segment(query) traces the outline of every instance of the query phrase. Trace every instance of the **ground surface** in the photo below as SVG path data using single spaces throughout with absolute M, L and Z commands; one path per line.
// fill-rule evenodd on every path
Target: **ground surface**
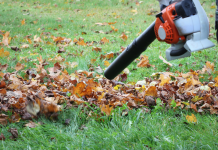
M 103 1 L 92 0 L 56 1 L 10 1 L 0 1 L 1 11 L 0 9 L 1 55 L 0 59 L 1 67 L 1 100 L 0 121 L 1 125 L 0 132 L 1 145 L 2 149 L 136 149 L 217 149 L 218 145 L 217 102 L 216 96 L 217 90 L 217 46 L 203 51 L 194 53 L 191 57 L 172 61 L 170 66 L 162 61 L 158 55 L 165 57 L 165 51 L 170 45 L 156 41 L 150 45 L 141 58 L 133 62 L 117 81 L 109 82 L 110 81 L 101 82 L 103 77 L 102 71 L 115 59 L 116 55 L 153 22 L 156 14 L 159 10 L 158 2 L 154 1 L 111 0 Z M 39 111 L 48 117 L 41 116 L 37 119 L 32 117 L 25 119 L 25 111 L 27 100 L 33 99 L 36 103 L 40 102 L 34 96 L 37 91 L 42 89 L 46 86 L 44 93 L 47 96 L 39 98 L 54 97 L 57 104 L 62 103 L 62 111 L 58 113 L 58 119 L 50 114 L 50 105 L 40 99 L 44 109 Z M 215 3 L 211 0 L 206 1 L 200 0 L 208 15 L 210 22 L 210 38 L 215 44 L 214 33 L 214 23 Z M 86 104 L 93 100 L 87 91 L 83 93 L 81 89 L 85 84 L 97 93 L 93 94 L 99 101 Z M 21 94 L 23 98 L 9 97 L 9 91 Z M 172 72 L 172 74 L 167 73 L 150 78 L 152 74 L 158 72 Z M 180 87 L 180 92 L 188 97 L 180 97 L 181 93 L 177 94 L 173 93 Z M 145 66 L 138 66 L 144 57 L 146 61 Z M 197 95 L 193 95 L 194 90 L 204 88 Z M 99 93 L 93 84 L 104 90 Z M 151 102 L 143 99 L 148 96 L 152 96 Z M 68 88 L 70 79 L 75 87 Z M 136 81 L 143 81 L 147 83 L 136 85 Z M 130 95 L 126 95 L 129 89 L 135 92 Z M 180 76 L 186 84 L 178 85 L 181 80 Z M 38 113 L 36 105 L 32 109 Z M 156 106 L 147 107 L 154 102 Z M 44 67 L 47 73 L 42 75 Z M 111 99 L 106 93 L 113 95 Z M 158 90 L 154 93 L 154 86 Z M 3 125 L 7 119 L 7 126 Z M 49 85 L 50 81 L 56 84 Z M 61 97 L 57 101 L 57 95 Z M 79 106 L 79 103 L 86 103 Z M 147 92 L 149 88 L 153 90 Z M 57 111 L 52 109 L 52 113 Z M 29 118 L 33 118 L 31 123 Z M 14 103 L 9 105 L 10 101 Z

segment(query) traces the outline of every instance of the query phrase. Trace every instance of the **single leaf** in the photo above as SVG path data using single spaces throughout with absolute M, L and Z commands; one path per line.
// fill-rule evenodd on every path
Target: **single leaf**
M 103 26 L 108 25 L 108 23 L 104 22 L 106 23 L 95 23 L 96 25 Z
M 137 7 L 136 9 L 131 10 L 131 12 L 135 13 L 136 15 L 137 11 Z
M 119 37 L 125 41 L 128 39 L 127 35 L 123 32 L 121 36 Z
M 94 47 L 93 46 L 92 51 L 101 52 L 102 48 L 98 47 Z
M 1 133 L 0 138 L 0 140 L 5 140 L 5 135 L 4 137 L 3 133 Z
M 8 116 L 4 114 L 0 114 L 0 124 L 3 125 L 7 125 Z
M 0 51 L 0 57 L 7 57 L 11 54 L 7 51 L 4 51 L 4 48 L 1 48 Z
M 159 56 L 159 57 L 162 61 L 170 66 L 172 66 L 172 64 L 168 62 L 160 55 Z
M 214 87 L 215 86 L 218 87 L 218 75 L 215 79 L 214 77 L 215 83 Z
M 15 128 L 11 128 L 7 131 L 9 132 L 13 135 L 9 138 L 14 139 L 18 138 L 18 130 Z
M 15 51 L 19 51 L 20 49 L 19 48 L 15 46 L 11 46 L 11 49 Z
M 145 96 L 150 96 L 157 97 L 157 88 L 154 86 L 150 86 L 145 92 Z
M 32 44 L 32 42 L 30 38 L 27 38 L 27 41 L 30 43 L 28 44 Z
M 34 41 L 33 39 L 34 43 L 38 43 L 43 41 L 42 40 L 41 37 L 37 37 L 37 35 L 34 36 Z
M 6 85 L 5 81 L 1 81 L 0 84 L 0 88 L 5 88 L 6 86 Z
M 77 45 L 86 46 L 87 45 L 84 41 L 84 40 L 77 42 Z
M 114 28 L 116 27 L 112 26 L 111 26 L 112 30 L 116 32 L 119 30 Z
M 106 113 L 107 117 L 108 116 L 110 115 L 112 110 L 113 110 L 113 107 L 109 107 L 109 105 L 100 105 L 101 111 L 102 113 Z
M 19 48 L 29 48 L 29 44 L 24 44 Z
M 192 108 L 195 112 L 199 113 L 198 112 L 196 105 L 191 103 L 190 108 L 191 106 L 191 110 Z
M 102 72 L 103 74 L 103 71 L 101 67 L 99 65 L 97 68 L 96 66 L 96 71 L 101 74 Z
M 24 65 L 18 62 L 15 67 L 15 70 L 18 71 L 24 68 Z
M 164 74 L 162 74 L 160 75 L 160 79 L 161 81 L 160 86 L 164 86 L 164 84 L 169 84 L 169 82 L 171 79 L 168 75 Z
M 104 65 L 108 67 L 110 64 L 108 61 L 104 61 Z
M 10 38 L 9 37 L 10 33 L 8 31 L 4 34 L 3 35 L 2 44 L 3 42 L 4 46 L 8 46 L 10 43 Z
M 30 121 L 30 122 L 24 125 L 25 127 L 34 128 L 38 126 L 40 124 L 38 124 L 34 122 Z
M 73 62 L 71 63 L 70 64 L 71 69 L 72 68 L 76 68 L 78 66 L 78 62 Z
M 186 116 L 186 120 L 190 123 L 196 123 L 197 121 L 197 120 L 194 114 L 190 115 L 188 115 Z
M 21 25 L 25 25 L 25 20 L 24 18 L 21 22 Z
M 101 39 L 101 41 L 103 44 L 108 43 L 110 42 L 108 41 L 110 40 L 106 39 L 106 37 L 105 37 Z
M 137 65 L 137 67 L 147 67 L 148 68 L 152 66 L 149 64 L 148 56 L 144 55 L 144 56 L 141 55 L 140 57 L 140 61 Z

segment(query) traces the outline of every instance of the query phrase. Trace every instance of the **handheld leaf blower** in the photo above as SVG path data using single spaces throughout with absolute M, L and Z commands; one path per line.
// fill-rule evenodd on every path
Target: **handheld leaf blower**
M 117 76 L 121 72 L 133 61 L 138 57 L 139 57 L 141 53 L 145 51 L 150 44 L 156 39 L 161 42 L 165 42 L 172 45 L 166 51 L 166 57 L 168 61 L 173 60 L 191 56 L 191 52 L 194 52 L 212 47 L 215 45 L 208 39 L 210 30 L 208 17 L 207 16 L 199 1 L 200 0 L 159 0 L 161 12 L 156 15 L 156 20 L 138 37 L 129 45 L 127 47 L 113 62 L 106 70 L 104 73 L 105 77 L 111 80 Z

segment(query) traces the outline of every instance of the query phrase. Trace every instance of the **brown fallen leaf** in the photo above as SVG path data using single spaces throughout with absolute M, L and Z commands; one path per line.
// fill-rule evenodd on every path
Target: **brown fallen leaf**
M 5 74 L 6 73 L 0 72 L 0 77 L 3 78 Z
M 97 85 L 98 87 L 98 83 L 93 81 L 93 79 L 90 79 L 90 81 L 89 79 L 87 83 L 86 81 L 86 84 L 83 82 L 78 83 L 76 87 L 73 87 L 73 90 L 70 92 L 72 93 L 78 97 L 79 98 L 83 97 L 84 96 L 88 97 L 92 97 L 93 93 L 94 90 L 95 92 Z
M 15 128 L 11 128 L 7 131 L 9 132 L 13 135 L 11 136 L 10 137 L 10 138 L 16 140 L 14 139 L 18 138 L 18 130 Z
M 106 37 L 105 37 L 101 39 L 101 41 L 103 44 L 108 43 L 110 42 L 108 41 L 110 40 L 106 39 Z
M 213 70 L 214 72 L 214 63 L 212 63 L 208 61 L 207 60 L 206 64 L 202 70 L 202 73 L 205 73 L 206 72 L 211 74 L 212 72 Z
M 186 120 L 190 123 L 196 123 L 197 121 L 197 120 L 194 114 L 190 115 L 188 115 L 186 116 Z
M 9 37 L 10 33 L 8 31 L 4 34 L 3 35 L 2 44 L 3 42 L 4 46 L 8 46 L 10 43 L 11 38 Z
M 40 125 L 34 122 L 30 121 L 28 121 L 30 122 L 24 125 L 25 127 L 34 128 Z
M 128 39 L 127 35 L 123 32 L 121 36 L 119 37 L 125 41 Z
M 161 81 L 160 86 L 163 86 L 165 84 L 169 84 L 169 82 L 171 79 L 168 75 L 164 74 L 162 74 L 160 75 L 160 79 Z
M 0 64 L 0 71 L 5 70 L 7 70 L 8 66 L 8 64 L 1 65 L 1 62 Z M 0 51 L 1 53 L 1 49 Z
M 77 44 L 77 45 L 86 46 L 87 45 L 84 41 L 83 39 L 82 41 L 78 41 Z
M 15 67 L 15 70 L 18 71 L 24 68 L 24 65 L 18 62 Z
M 102 48 L 98 47 L 94 47 L 93 46 L 92 51 L 101 52 Z
M 73 62 L 69 63 L 71 68 L 74 68 L 78 66 L 78 62 Z
M 5 135 L 4 137 L 3 133 L 1 133 L 0 138 L 0 140 L 4 140 L 3 141 L 5 140 Z
M 19 122 L 21 118 L 19 114 L 17 113 L 15 113 L 8 119 L 10 123 L 12 123 Z
M 34 43 L 38 43 L 43 41 L 42 40 L 41 37 L 37 37 L 37 35 L 35 35 L 34 38 Z
M 116 24 L 118 22 L 114 21 L 116 22 L 109 22 L 108 25 Z
M 108 25 L 108 23 L 104 22 L 106 23 L 95 23 L 96 25 L 103 26 Z
M 152 66 L 149 64 L 148 56 L 144 55 L 144 56 L 141 55 L 140 57 L 140 61 L 137 65 L 137 67 L 147 67 L 148 68 Z
M 0 124 L 3 125 L 7 125 L 8 115 L 2 114 L 0 114 Z
M 150 86 L 145 92 L 145 96 L 150 96 L 157 97 L 157 88 L 154 86 Z
M 23 120 L 32 120 L 33 116 L 29 113 L 27 112 L 23 114 L 21 118 Z
M 112 30 L 116 32 L 119 30 L 117 29 L 113 26 L 111 26 Z
M 172 66 L 172 64 L 168 62 L 160 55 L 159 56 L 159 57 L 162 61 L 170 66 Z
M 21 25 L 25 25 L 25 20 L 24 18 L 21 22 Z
M 96 62 L 96 59 L 91 59 L 91 64 L 95 64 L 93 63 Z
M 198 112 L 196 105 L 191 103 L 191 110 L 192 108 L 195 112 L 199 113 Z
M 5 95 L 6 95 L 7 91 L 4 89 L 0 89 L 0 94 Z
M 29 48 L 29 44 L 24 44 L 19 48 Z
M 15 46 L 11 46 L 11 49 L 15 51 L 19 51 L 20 49 L 19 48 Z
M 97 68 L 96 66 L 96 71 L 101 74 L 102 72 L 103 74 L 103 71 L 101 67 L 99 65 Z
M 107 67 L 111 64 L 107 61 L 104 61 L 104 65 Z
M 125 82 L 127 79 L 127 75 L 128 74 L 124 73 L 120 75 L 121 77 L 121 82 Z
M 5 81 L 1 81 L 0 84 L 0 88 L 5 88 L 6 86 L 6 85 Z
M 113 107 L 109 107 L 109 105 L 100 105 L 100 108 L 102 113 L 106 113 L 107 117 L 108 116 L 110 115 L 112 110 L 113 110 Z
M 112 52 L 110 53 L 108 53 L 104 55 L 101 54 L 100 59 L 105 59 L 106 57 L 107 60 L 111 60 L 109 59 L 114 58 L 115 54 Z
M 27 38 L 27 41 L 30 43 L 28 44 L 32 44 L 32 42 L 30 38 Z
M 1 48 L 0 51 L 0 57 L 7 57 L 11 54 L 7 51 L 4 51 L 4 48 Z
M 63 47 L 59 47 L 58 53 L 62 53 L 66 52 Z

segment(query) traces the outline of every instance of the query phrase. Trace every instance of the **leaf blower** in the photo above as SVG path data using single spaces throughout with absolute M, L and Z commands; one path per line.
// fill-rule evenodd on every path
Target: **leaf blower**
M 141 53 L 145 51 L 150 44 L 156 39 L 161 42 L 165 42 L 172 45 L 166 51 L 166 57 L 168 61 L 182 58 L 191 56 L 191 52 L 194 52 L 212 47 L 215 45 L 208 39 L 210 30 L 209 21 L 207 16 L 199 1 L 200 0 L 159 0 L 161 12 L 156 15 L 156 20 L 138 37 L 129 45 L 127 47 L 112 63 L 106 70 L 104 73 L 105 77 L 111 80 L 117 76 L 121 72 L 133 61 L 138 57 L 139 57 Z

